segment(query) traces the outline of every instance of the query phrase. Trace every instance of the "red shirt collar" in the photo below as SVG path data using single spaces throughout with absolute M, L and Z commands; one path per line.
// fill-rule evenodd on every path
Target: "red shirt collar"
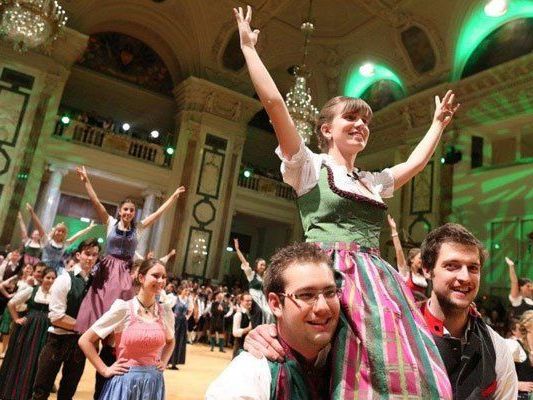
M 444 334 L 444 322 L 432 314 L 429 309 L 428 304 L 429 300 L 421 304 L 420 309 L 424 317 L 426 323 L 431 333 L 436 336 L 442 337 Z M 477 317 L 478 313 L 476 308 L 474 304 L 472 304 L 469 309 L 469 313 L 470 317 Z

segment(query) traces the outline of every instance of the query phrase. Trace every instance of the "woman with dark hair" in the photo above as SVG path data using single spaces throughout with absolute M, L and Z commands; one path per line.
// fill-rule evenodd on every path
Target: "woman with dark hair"
M 12 318 L 15 323 L 15 327 L 11 336 L 7 353 L 0 369 L 0 382 L 4 382 L 0 387 L 0 399 L 7 400 L 27 400 L 31 395 L 34 381 L 37 370 L 37 361 L 46 340 L 49 325 L 48 312 L 48 306 L 50 298 L 50 289 L 57 275 L 53 268 L 46 268 L 43 274 L 42 284 L 34 287 L 29 286 L 20 291 L 9 301 L 8 306 Z M 16 308 L 23 304 L 27 304 L 27 314 L 21 317 Z
M 163 373 L 174 348 L 174 317 L 170 308 L 158 302 L 156 297 L 163 288 L 166 280 L 166 269 L 159 260 L 147 259 L 141 263 L 136 278 L 139 288 L 138 294 L 130 300 L 117 299 L 108 311 L 99 318 L 79 339 L 79 346 L 99 373 L 107 379 L 98 398 L 102 400 L 163 400 L 165 396 Z M 117 361 L 108 367 L 97 353 L 96 343 L 113 334 L 115 335 Z
M 239 240 L 234 237 L 234 247 L 237 255 L 241 263 L 241 268 L 245 274 L 249 284 L 249 292 L 253 300 L 252 310 L 251 312 L 252 326 L 255 327 L 261 324 L 268 323 L 273 323 L 274 319 L 264 293 L 263 292 L 263 275 L 267 267 L 266 261 L 262 258 L 257 258 L 255 261 L 253 270 L 252 268 L 244 255 L 240 250 Z
M 225 352 L 224 348 L 225 344 L 225 334 L 224 317 L 230 311 L 229 304 L 225 301 L 224 292 L 218 292 L 215 296 L 215 298 L 211 305 L 210 312 L 210 325 L 209 329 L 210 337 L 210 350 L 214 352 L 214 348 L 217 344 L 220 352 Z
M 173 308 L 175 323 L 174 327 L 175 333 L 175 347 L 169 362 L 169 369 L 179 370 L 178 365 L 185 364 L 187 339 L 187 333 L 188 327 L 187 322 L 191 316 L 193 310 L 189 298 L 189 288 L 183 284 L 178 289 L 176 303 Z
M 155 223 L 158 219 L 185 190 L 183 186 L 179 187 L 161 206 L 158 210 L 138 223 L 135 222 L 136 206 L 132 200 L 126 199 L 120 203 L 118 211 L 118 219 L 110 216 L 94 190 L 84 166 L 77 167 L 77 172 L 86 189 L 90 199 L 98 214 L 101 222 L 107 225 L 107 245 L 104 258 L 95 267 L 95 271 L 91 287 L 86 295 L 80 308 L 76 322 L 76 330 L 81 333 L 86 331 L 117 299 L 130 300 L 134 294 L 130 272 L 131 267 L 139 237 L 144 229 Z

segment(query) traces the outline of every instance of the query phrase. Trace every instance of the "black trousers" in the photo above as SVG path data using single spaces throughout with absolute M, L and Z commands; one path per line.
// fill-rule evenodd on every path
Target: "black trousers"
M 52 333 L 48 333 L 48 337 L 39 357 L 38 366 L 33 391 L 32 400 L 43 400 L 48 399 L 56 377 L 62 365 L 62 376 L 57 394 L 57 400 L 72 400 L 83 372 L 86 358 L 84 354 L 78 346 L 79 335 L 57 335 Z

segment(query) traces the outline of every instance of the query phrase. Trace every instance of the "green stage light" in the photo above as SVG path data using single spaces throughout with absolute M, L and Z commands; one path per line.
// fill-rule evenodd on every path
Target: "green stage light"
M 65 125 L 68 125 L 70 122 L 70 117 L 67 115 L 63 115 L 61 118 L 61 123 Z
M 373 84 L 381 80 L 390 80 L 398 84 L 405 94 L 405 88 L 403 83 L 397 74 L 387 67 L 383 65 L 370 63 L 362 63 L 353 67 L 348 75 L 344 89 L 344 95 L 352 97 L 359 97 Z
M 243 172 L 243 176 L 246 178 L 250 178 L 252 176 L 253 172 L 254 171 L 248 168 L 245 168 Z
M 172 155 L 173 155 L 175 151 L 173 147 L 167 147 L 165 151 L 166 151 L 167 155 L 171 156 Z
M 471 54 L 488 35 L 493 31 L 508 22 L 521 18 L 533 17 L 533 1 L 529 0 L 513 0 L 508 2 L 508 9 L 506 13 L 498 17 L 486 15 L 484 8 L 484 4 L 480 3 L 463 26 L 459 34 L 454 56 L 454 64 L 452 76 L 452 80 L 459 80 L 466 64 Z

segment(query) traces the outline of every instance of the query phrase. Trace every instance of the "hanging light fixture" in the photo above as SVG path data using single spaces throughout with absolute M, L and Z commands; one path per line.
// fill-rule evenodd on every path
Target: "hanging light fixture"
M 297 131 L 303 139 L 306 144 L 310 142 L 314 129 L 315 121 L 318 115 L 318 110 L 312 103 L 312 98 L 310 94 L 310 90 L 307 86 L 307 79 L 311 76 L 306 64 L 306 60 L 308 52 L 308 46 L 312 32 L 314 31 L 314 26 L 311 19 L 312 0 L 310 0 L 307 20 L 302 23 L 301 30 L 304 35 L 304 51 L 302 64 L 294 68 L 295 82 L 294 86 L 290 89 L 286 96 L 286 103 L 290 114 L 295 124 Z
M 42 46 L 47 47 L 53 42 L 66 24 L 67 18 L 63 9 L 56 0 L 0 0 L 0 12 L 1 16 L 0 31 L 0 35 L 6 40 L 12 43 L 16 51 L 22 52 Z

